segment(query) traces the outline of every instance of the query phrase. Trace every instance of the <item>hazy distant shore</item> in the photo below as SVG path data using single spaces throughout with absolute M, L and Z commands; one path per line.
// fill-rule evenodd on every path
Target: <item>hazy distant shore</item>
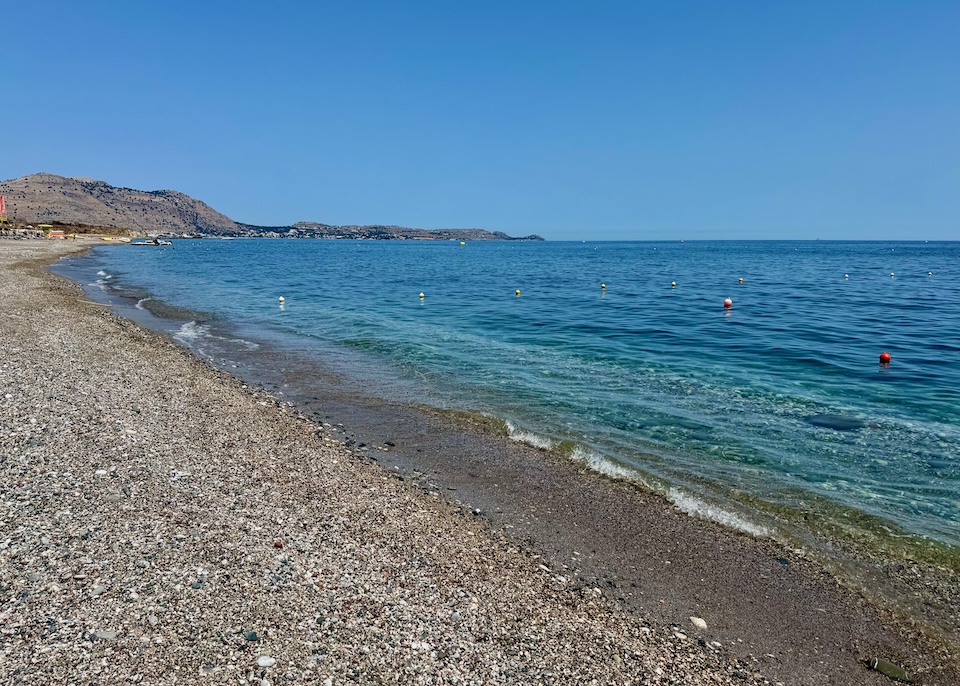
M 956 683 L 957 656 L 940 653 L 838 587 L 814 565 L 776 546 L 685 516 L 659 498 L 599 477 L 487 433 L 457 427 L 443 417 L 331 395 L 318 400 L 345 428 L 319 423 L 197 360 L 167 339 L 136 327 L 44 271 L 38 263 L 84 247 L 60 243 L 0 241 L 0 312 L 4 319 L 0 446 L 5 454 L 3 540 L 5 659 L 0 665 L 4 683 L 129 682 L 191 682 L 209 674 L 224 682 L 243 674 L 316 683 L 440 680 L 445 683 L 690 683 L 889 683 L 863 663 L 875 654 L 904 664 L 924 683 Z M 696 628 L 689 617 L 702 617 L 708 628 Z

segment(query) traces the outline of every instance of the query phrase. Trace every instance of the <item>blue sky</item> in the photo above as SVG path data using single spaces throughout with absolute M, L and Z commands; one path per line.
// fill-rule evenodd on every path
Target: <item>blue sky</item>
M 960 2 L 944 2 L 517 2 L 243 2 L 8 3 L 1 12 L 0 82 L 6 103 L 0 106 L 0 178 L 41 171 L 98 178 L 123 187 L 183 190 L 239 221 L 266 224 L 311 220 L 332 223 L 389 223 L 421 227 L 480 227 L 514 234 L 539 233 L 550 239 L 844 238 L 857 239 L 960 239 Z

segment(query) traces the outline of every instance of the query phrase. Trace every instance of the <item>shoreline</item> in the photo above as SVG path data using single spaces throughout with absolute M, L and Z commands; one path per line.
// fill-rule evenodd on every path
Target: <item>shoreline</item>
M 862 662 L 876 655 L 907 665 L 921 683 L 951 683 L 959 673 L 956 658 L 889 626 L 890 620 L 860 602 L 814 565 L 770 542 L 762 541 L 683 514 L 661 498 L 584 471 L 529 447 L 459 426 L 445 418 L 386 404 L 366 405 L 358 398 L 319 394 L 318 410 L 332 418 L 342 417 L 347 436 L 316 423 L 221 371 L 216 371 L 167 340 L 107 313 L 105 308 L 67 302 L 80 290 L 34 268 L 15 267 L 37 293 L 58 292 L 46 306 L 73 313 L 66 326 L 41 321 L 24 305 L 4 297 L 4 314 L 27 319 L 46 337 L 71 336 L 73 327 L 114 330 L 127 363 L 135 361 L 124 349 L 136 347 L 171 368 L 199 377 L 211 396 L 222 395 L 247 408 L 246 423 L 202 425 L 191 418 L 187 433 L 221 445 L 250 443 L 248 431 L 278 432 L 270 421 L 293 423 L 304 430 L 295 440 L 278 433 L 277 445 L 302 452 L 301 472 L 308 472 L 318 449 L 334 464 L 349 464 L 359 478 L 430 511 L 453 540 L 482 539 L 494 556 L 507 555 L 514 589 L 540 585 L 545 574 L 558 587 L 546 593 L 557 605 L 546 610 L 551 624 L 560 608 L 586 604 L 594 621 L 600 616 L 619 638 L 635 636 L 638 623 L 649 623 L 647 636 L 671 656 L 678 645 L 716 672 L 691 671 L 688 683 L 725 683 L 734 664 L 739 676 L 778 683 L 890 683 L 885 676 L 867 670 Z M 653 684 L 659 677 L 655 671 L 596 657 L 595 674 L 619 683 L 629 677 Z M 397 445 L 375 453 L 383 467 L 426 476 L 401 481 L 375 465 L 358 443 L 381 447 L 388 441 Z M 171 370 L 150 370 L 150 383 L 171 388 Z M 112 361 L 96 363 L 88 349 L 77 374 L 99 363 L 104 371 L 114 369 Z M 6 290 L 13 282 L 5 245 L 0 253 Z M 286 507 L 309 509 L 310 504 L 291 496 L 276 495 Z M 31 364 L 51 375 L 57 361 L 33 358 Z M 687 621 L 690 616 L 704 617 L 708 628 L 700 633 Z M 156 392 L 135 380 L 131 398 Z M 174 441 L 176 427 L 162 427 L 163 440 Z M 445 491 L 465 504 L 460 508 L 438 495 Z M 359 488 L 350 479 L 338 478 L 339 489 Z M 209 395 L 187 409 L 216 405 Z M 350 451 L 340 444 L 351 439 L 358 446 Z M 80 422 L 81 408 L 75 408 L 71 421 Z M 252 469 L 262 468 L 251 457 L 245 464 Z M 50 381 L 61 394 L 70 388 Z M 156 413 L 165 414 L 163 403 L 156 403 Z M 42 246 L 51 262 L 55 251 Z M 531 603 L 529 590 L 519 596 Z

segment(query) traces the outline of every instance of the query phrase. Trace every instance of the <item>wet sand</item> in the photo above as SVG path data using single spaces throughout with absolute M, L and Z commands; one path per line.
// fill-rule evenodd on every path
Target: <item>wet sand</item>
M 561 459 L 437 413 L 367 399 L 317 374 L 316 393 L 287 406 L 202 363 L 169 341 L 120 319 L 33 263 L 9 266 L 21 259 L 48 259 L 75 246 L 0 241 L 3 380 L 11 397 L 2 399 L 6 513 L 2 519 L 5 656 L 0 668 L 4 683 L 56 683 L 63 677 L 112 683 L 138 675 L 142 683 L 230 678 L 253 672 L 256 679 L 419 683 L 684 683 L 883 684 L 890 679 L 865 667 L 865 660 L 878 656 L 906 665 L 921 684 L 960 683 L 956 655 L 868 604 L 800 554 L 681 513 L 659 496 L 598 476 Z M 310 374 L 294 358 L 273 363 L 288 374 Z M 252 665 L 265 651 L 278 665 L 262 668 Z M 707 629 L 696 629 L 689 617 L 703 618 Z

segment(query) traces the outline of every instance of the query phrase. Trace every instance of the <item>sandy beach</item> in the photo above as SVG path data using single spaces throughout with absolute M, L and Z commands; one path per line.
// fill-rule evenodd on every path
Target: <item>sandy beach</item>
M 80 288 L 47 272 L 44 265 L 85 245 L 43 241 L 0 241 L 0 453 L 3 457 L 0 574 L 2 584 L 0 684 L 362 683 L 489 684 L 890 684 L 890 678 L 866 665 L 875 656 L 906 666 L 916 684 L 960 684 L 954 637 L 932 635 L 867 602 L 800 554 L 679 512 L 663 499 L 428 412 L 371 403 L 338 391 L 291 405 L 233 375 L 211 368 L 172 341 L 137 326 L 87 298 Z M 917 597 L 939 621 L 949 607 L 955 583 Z

